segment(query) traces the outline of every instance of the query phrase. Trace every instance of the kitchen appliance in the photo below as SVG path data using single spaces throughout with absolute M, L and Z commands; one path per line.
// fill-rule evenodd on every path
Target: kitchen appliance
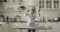
M 6 20 L 7 18 L 7 22 L 17 22 L 21 21 L 21 17 L 18 15 L 14 16 L 7 16 Z
M 11 19 L 12 22 L 15 22 L 15 17 L 12 16 Z
M 17 15 L 16 16 L 16 20 L 17 22 L 21 21 L 21 16 Z
M 58 17 L 53 20 L 60 21 L 60 17 Z
M 16 20 L 14 16 L 7 16 L 7 22 L 16 22 Z

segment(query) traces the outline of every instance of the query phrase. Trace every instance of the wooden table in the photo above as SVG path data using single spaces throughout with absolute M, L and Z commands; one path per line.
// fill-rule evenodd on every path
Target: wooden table
M 42 27 L 20 27 L 18 28 L 12 28 L 15 29 L 20 29 L 21 32 L 24 32 L 21 30 L 26 29 L 31 29 L 42 30 L 52 30 L 52 27 L 46 27 L 48 28 Z

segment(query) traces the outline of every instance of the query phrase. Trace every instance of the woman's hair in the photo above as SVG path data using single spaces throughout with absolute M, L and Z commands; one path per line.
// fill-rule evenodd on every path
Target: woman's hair
M 36 11 L 35 7 L 32 7 L 31 12 L 32 10 L 34 14 Z
M 28 10 L 27 10 L 28 12 L 30 11 Z

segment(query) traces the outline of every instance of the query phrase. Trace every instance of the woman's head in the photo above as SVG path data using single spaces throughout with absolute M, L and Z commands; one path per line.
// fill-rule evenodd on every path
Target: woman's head
M 31 12 L 32 14 L 35 13 L 36 10 L 35 7 L 32 7 Z

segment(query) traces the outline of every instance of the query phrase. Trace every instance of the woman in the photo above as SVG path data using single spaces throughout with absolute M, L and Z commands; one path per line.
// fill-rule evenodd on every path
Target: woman
M 36 17 L 35 10 L 36 12 L 35 7 L 32 7 L 32 9 L 27 11 L 25 14 L 26 15 L 28 19 L 27 26 L 30 27 L 34 27 L 35 25 L 35 19 Z M 35 32 L 35 29 L 28 29 L 28 32 L 32 32 L 30 31 Z M 39 14 L 39 13 L 38 12 L 38 14 Z

